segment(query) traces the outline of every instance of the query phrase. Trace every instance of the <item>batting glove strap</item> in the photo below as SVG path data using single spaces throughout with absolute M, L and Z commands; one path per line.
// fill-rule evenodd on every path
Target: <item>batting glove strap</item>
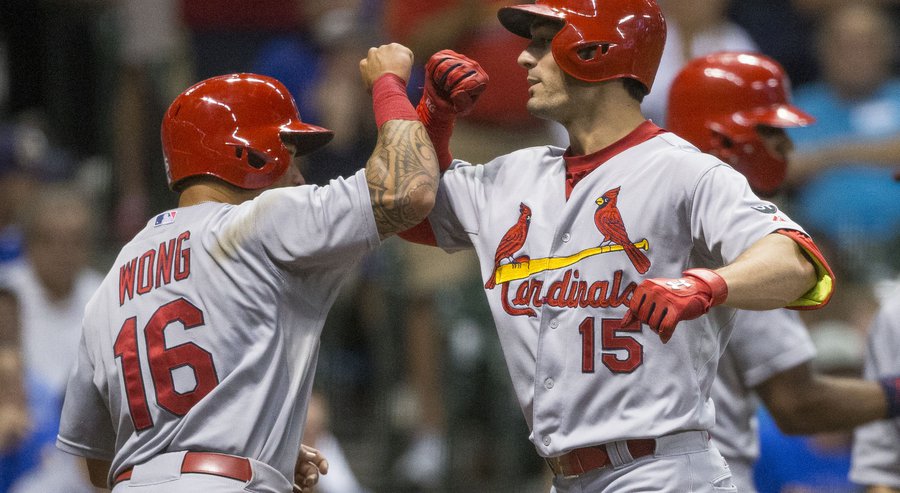
M 416 112 L 427 132 L 435 150 L 441 172 L 446 171 L 452 162 L 452 154 L 449 148 L 449 144 L 452 134 L 456 116 L 450 104 L 436 95 L 430 77 L 426 77 L 426 81 L 422 97 L 416 108 Z
M 422 96 L 416 108 L 418 118 L 423 124 L 435 149 L 441 172 L 446 171 L 452 162 L 452 154 L 449 148 L 449 144 L 458 111 L 450 100 L 451 87 L 447 86 L 449 71 L 459 67 L 459 64 L 453 64 L 455 52 L 444 50 L 433 55 L 426 64 L 425 73 L 425 82 Z
M 900 376 L 893 376 L 880 378 L 879 382 L 885 394 L 888 406 L 888 418 L 895 418 L 900 417 Z
M 728 292 L 727 285 L 724 279 L 714 271 L 707 269 L 698 268 L 687 270 L 683 272 L 684 276 L 692 278 L 699 282 L 704 284 L 708 287 L 710 296 L 710 307 L 724 303 L 727 298 Z

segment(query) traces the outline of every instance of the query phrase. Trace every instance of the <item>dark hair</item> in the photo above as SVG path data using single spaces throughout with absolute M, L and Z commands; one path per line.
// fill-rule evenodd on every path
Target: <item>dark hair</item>
M 623 78 L 622 80 L 625 87 L 630 96 L 641 104 L 649 92 L 644 86 L 644 85 L 635 79 L 629 78 Z

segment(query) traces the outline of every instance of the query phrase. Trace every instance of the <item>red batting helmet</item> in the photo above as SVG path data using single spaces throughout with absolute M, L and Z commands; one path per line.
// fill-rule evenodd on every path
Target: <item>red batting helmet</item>
M 754 191 L 762 195 L 769 195 L 776 191 L 785 178 L 787 164 L 783 156 L 771 154 L 761 139 L 756 127 L 761 125 L 781 128 L 802 127 L 815 122 L 814 118 L 790 103 L 790 82 L 782 67 L 771 58 L 758 54 L 730 52 L 722 52 L 695 59 L 689 62 L 676 77 L 670 89 L 667 110 L 666 125 L 668 129 L 692 143 L 702 151 L 715 155 L 745 175 Z
M 562 70 L 577 79 L 589 82 L 597 82 L 620 78 L 632 78 L 638 81 L 649 91 L 656 75 L 666 38 L 666 23 L 655 0 L 538 0 L 533 4 L 524 4 L 501 8 L 498 13 L 499 21 L 512 33 L 527 38 L 531 37 L 530 26 L 537 17 L 563 22 L 563 26 L 551 41 L 551 53 Z
M 328 143 L 334 134 L 329 130 L 302 122 L 293 97 L 278 80 L 265 76 L 245 73 L 214 77 L 195 84 L 175 99 L 164 116 L 161 128 L 161 134 L 169 187 L 178 192 L 180 183 L 188 177 L 202 175 L 213 176 L 243 189 L 260 189 L 270 186 L 282 176 L 291 164 L 292 154 L 283 144 L 282 139 L 296 146 L 298 155 L 310 152 Z

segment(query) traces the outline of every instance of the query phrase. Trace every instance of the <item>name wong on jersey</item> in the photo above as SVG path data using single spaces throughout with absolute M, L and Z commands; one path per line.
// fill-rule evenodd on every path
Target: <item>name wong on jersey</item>
M 160 243 L 158 248 L 148 250 L 139 256 L 131 259 L 120 266 L 119 285 L 119 300 L 120 306 L 124 305 L 125 301 L 133 299 L 135 292 L 139 295 L 146 294 L 158 287 L 170 284 L 173 280 L 177 282 L 188 278 L 190 274 L 190 249 L 183 244 L 190 239 L 190 231 L 184 231 L 176 237 Z

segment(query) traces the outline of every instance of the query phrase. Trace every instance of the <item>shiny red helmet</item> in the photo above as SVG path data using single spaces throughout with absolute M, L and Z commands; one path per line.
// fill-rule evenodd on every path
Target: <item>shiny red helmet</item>
M 759 54 L 732 52 L 721 52 L 698 58 L 689 62 L 676 77 L 670 89 L 667 107 L 666 128 L 692 143 L 702 151 L 715 155 L 745 175 L 754 191 L 761 195 L 770 195 L 776 192 L 786 176 L 787 163 L 784 156 L 773 154 L 762 141 L 757 129 L 760 125 L 781 128 L 803 127 L 815 122 L 814 118 L 790 103 L 790 82 L 782 67 L 773 59 Z
M 577 79 L 589 82 L 597 82 L 620 78 L 632 78 L 640 82 L 649 93 L 655 78 L 665 43 L 666 35 L 666 22 L 655 0 L 538 0 L 533 4 L 524 4 L 500 8 L 498 15 L 499 21 L 512 33 L 527 38 L 531 37 L 530 26 L 537 17 L 563 22 L 563 26 L 551 41 L 551 51 L 556 62 L 562 70 Z
M 334 135 L 330 130 L 302 122 L 293 97 L 279 81 L 270 77 L 253 74 L 243 73 L 214 77 L 195 84 L 177 97 L 166 111 L 161 126 L 161 135 L 169 188 L 180 192 L 180 184 L 187 178 L 194 176 L 212 176 L 244 189 L 260 189 L 272 185 L 283 175 L 291 164 L 292 152 L 284 145 L 285 141 L 295 145 L 298 155 L 308 153 L 328 143 Z

